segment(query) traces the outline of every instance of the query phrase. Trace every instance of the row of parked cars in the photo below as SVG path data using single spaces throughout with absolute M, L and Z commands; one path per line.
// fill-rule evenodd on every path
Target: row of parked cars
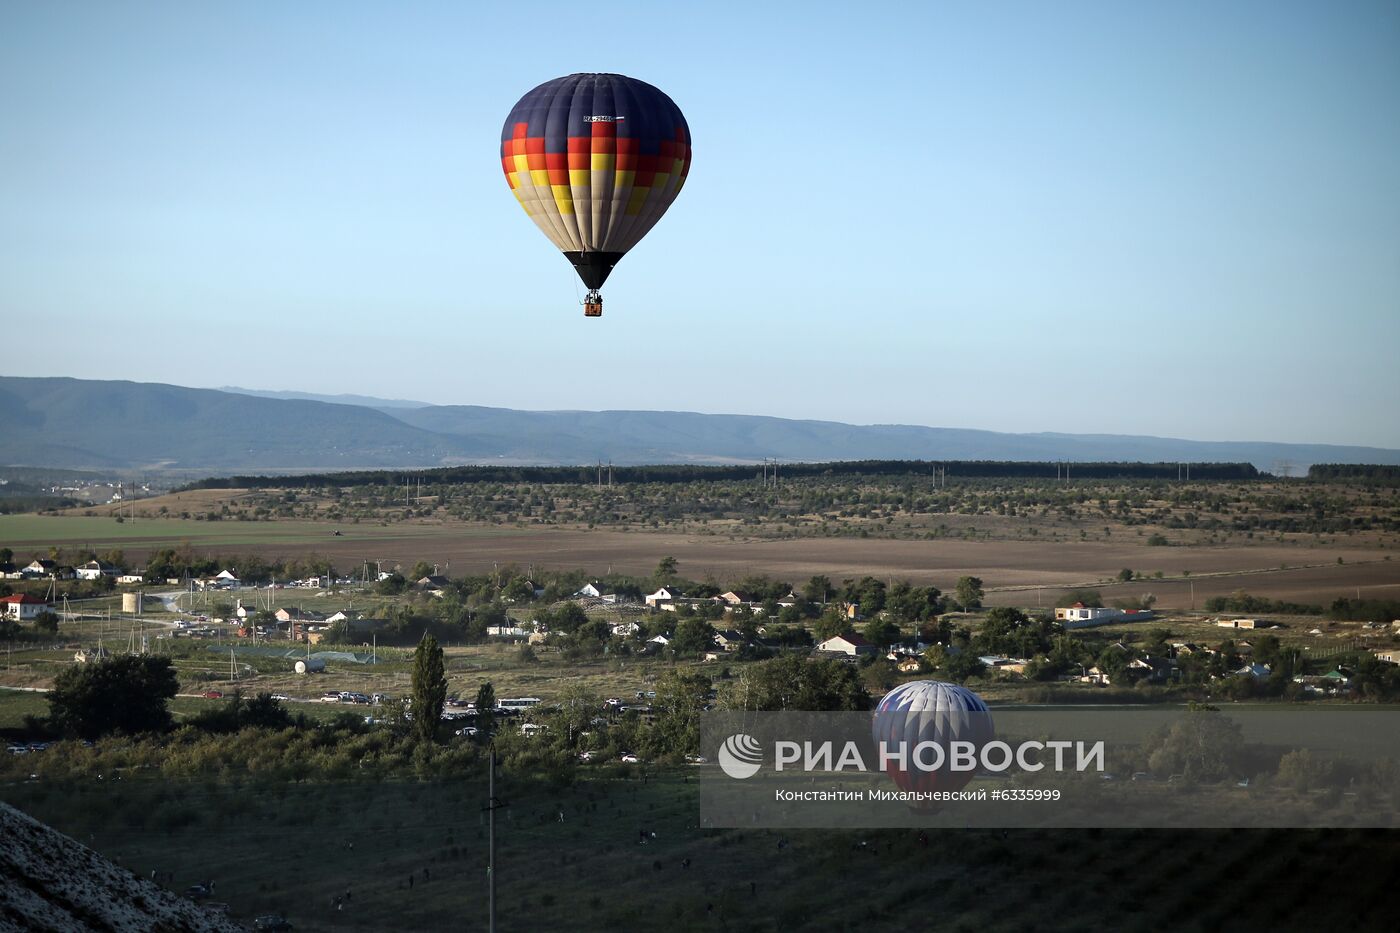
M 389 695 L 379 693 L 369 694 L 347 691 L 329 691 L 320 696 L 320 702 L 327 703 L 342 703 L 366 705 L 382 705 L 393 700 Z

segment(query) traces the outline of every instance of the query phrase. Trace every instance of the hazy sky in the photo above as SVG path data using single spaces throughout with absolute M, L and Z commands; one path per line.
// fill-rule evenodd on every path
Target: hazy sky
M 1400 3 L 1385 2 L 731 3 L 78 3 L 0 2 L 0 314 L 10 338 L 0 372 L 380 395 L 521 408 L 674 409 L 958 427 L 1400 445 Z M 576 71 L 615 71 L 665 89 L 688 116 L 696 154 L 686 190 L 606 285 L 606 317 L 584 320 L 576 275 L 517 205 L 499 169 L 499 132 L 512 103 L 537 83 Z

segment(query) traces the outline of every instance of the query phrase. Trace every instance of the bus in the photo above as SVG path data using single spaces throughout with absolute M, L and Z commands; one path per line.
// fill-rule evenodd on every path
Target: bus
M 510 712 L 517 713 L 531 708 L 540 704 L 541 700 L 536 697 L 524 697 L 526 698 L 504 699 L 499 700 L 497 704 L 498 708 Z

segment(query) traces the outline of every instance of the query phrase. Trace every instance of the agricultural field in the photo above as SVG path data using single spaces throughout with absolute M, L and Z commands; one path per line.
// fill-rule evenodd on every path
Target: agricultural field
M 1239 589 L 1270 598 L 1325 604 L 1342 595 L 1373 599 L 1400 597 L 1400 499 L 1391 487 L 1256 480 L 1176 485 L 1160 481 L 975 481 L 936 487 L 929 478 L 805 478 L 776 489 L 735 482 L 624 485 L 463 484 L 425 487 L 404 506 L 394 505 L 390 488 L 192 490 L 136 502 L 122 523 L 101 508 L 70 510 L 67 514 L 0 516 L 0 542 L 22 556 L 60 546 L 119 549 L 136 564 L 160 548 L 180 546 L 233 559 L 244 553 L 268 560 L 310 556 L 332 562 L 343 573 L 426 561 L 452 574 L 481 573 L 505 565 L 645 576 L 663 554 L 677 557 L 687 578 L 726 582 L 757 572 L 795 580 L 822 573 L 836 580 L 867 575 L 946 587 L 963 574 L 982 578 L 990 605 L 1035 606 L 1047 589 L 1113 584 L 1113 597 L 1155 596 L 1162 607 L 1185 609 Z M 1113 583 L 1124 567 L 1139 574 L 1133 583 Z

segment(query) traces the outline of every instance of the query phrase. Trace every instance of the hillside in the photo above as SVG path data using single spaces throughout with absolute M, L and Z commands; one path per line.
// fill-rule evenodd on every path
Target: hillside
M 136 933 L 184 931 L 218 933 L 241 930 L 240 926 L 118 866 L 88 848 L 6 804 L 0 802 L 0 928 L 18 930 L 101 930 Z
M 0 464 L 78 468 L 173 469 L 214 473 L 285 472 L 424 467 L 464 463 L 579 464 L 603 461 L 624 464 L 756 462 L 769 457 L 792 462 L 888 459 L 1044 461 L 1249 462 L 1268 472 L 1287 462 L 1296 476 L 1316 462 L 1400 464 L 1399 450 L 1364 447 L 1256 442 L 1212 442 L 1137 436 L 1040 433 L 1022 434 L 904 425 L 864 425 L 758 416 L 644 411 L 523 411 L 475 406 L 390 407 L 385 400 L 361 397 L 375 406 L 248 394 L 147 383 L 49 378 L 0 377 Z

